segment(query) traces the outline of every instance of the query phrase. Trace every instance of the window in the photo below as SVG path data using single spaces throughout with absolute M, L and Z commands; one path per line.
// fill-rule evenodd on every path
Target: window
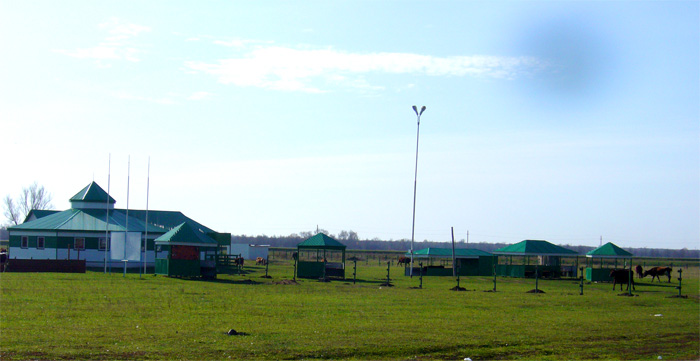
M 100 237 L 99 240 L 99 250 L 104 251 L 106 250 L 107 252 L 109 249 L 109 243 L 108 243 L 106 238 L 104 237 Z
M 22 236 L 21 239 L 21 248 L 28 248 L 28 236 Z
M 45 247 L 45 237 L 37 237 L 37 249 L 44 249 Z
M 77 250 L 84 250 L 85 248 L 85 238 L 75 238 L 74 241 L 74 249 Z

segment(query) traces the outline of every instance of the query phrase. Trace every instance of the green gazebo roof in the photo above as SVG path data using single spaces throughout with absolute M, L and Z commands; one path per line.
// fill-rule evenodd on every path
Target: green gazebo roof
M 101 203 L 107 202 L 113 204 L 117 202 L 103 190 L 97 183 L 93 181 L 88 185 L 72 197 L 70 199 L 71 202 L 97 202 L 95 203 L 103 202 Z
M 531 255 L 554 256 L 574 256 L 578 254 L 577 252 L 563 247 L 558 246 L 543 240 L 523 240 L 521 242 L 498 249 L 492 252 L 495 254 L 504 255 Z
M 156 244 L 180 245 L 191 246 L 217 247 L 219 243 L 200 231 L 193 229 L 188 223 L 184 222 L 154 240 Z
M 420 250 L 414 251 L 414 258 L 452 258 L 452 248 L 426 248 Z M 494 256 L 491 253 L 476 249 L 455 249 L 455 258 L 477 258 L 483 256 Z M 410 252 L 408 252 L 404 255 L 410 256 Z
M 612 243 L 609 242 L 587 253 L 585 257 L 598 258 L 632 258 L 633 254 L 623 249 Z
M 334 239 L 322 233 L 316 235 L 309 238 L 302 242 L 297 245 L 298 248 L 328 249 L 345 250 L 346 246 Z

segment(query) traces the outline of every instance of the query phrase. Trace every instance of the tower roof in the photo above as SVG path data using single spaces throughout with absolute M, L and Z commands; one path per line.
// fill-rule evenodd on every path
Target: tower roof
M 71 202 L 80 202 L 103 203 L 107 202 L 111 205 L 117 202 L 103 190 L 97 183 L 93 181 L 88 185 L 72 197 L 70 199 Z

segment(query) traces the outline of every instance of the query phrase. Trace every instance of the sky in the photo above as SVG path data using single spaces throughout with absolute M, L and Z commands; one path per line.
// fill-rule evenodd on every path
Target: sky
M 282 235 L 324 229 L 333 234 L 352 229 L 362 239 L 412 239 L 414 184 L 416 188 L 414 240 L 450 241 L 452 228 L 457 241 L 515 243 L 525 239 L 544 239 L 556 244 L 597 246 L 608 241 L 623 247 L 700 248 L 700 1 L 119 1 L 0 1 L 0 131 L 4 151 L 0 195 L 15 195 L 35 181 L 51 192 L 55 209 L 69 209 L 68 199 L 94 180 L 117 200 L 117 208 L 177 210 L 217 231 L 241 235 Z M 427 106 L 419 124 L 411 106 Z

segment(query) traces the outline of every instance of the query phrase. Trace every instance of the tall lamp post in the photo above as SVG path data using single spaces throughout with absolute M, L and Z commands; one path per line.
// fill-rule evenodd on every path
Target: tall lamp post
M 415 223 L 415 210 L 416 200 L 417 178 L 418 152 L 420 122 L 421 114 L 426 110 L 426 106 L 422 106 L 419 113 L 417 106 L 413 105 L 412 108 L 417 116 L 417 130 L 416 153 L 416 158 L 414 180 L 414 186 L 413 209 L 412 234 L 411 239 L 411 249 L 410 251 L 411 255 L 410 276 L 411 278 L 413 274 L 414 258 L 414 245 Z

